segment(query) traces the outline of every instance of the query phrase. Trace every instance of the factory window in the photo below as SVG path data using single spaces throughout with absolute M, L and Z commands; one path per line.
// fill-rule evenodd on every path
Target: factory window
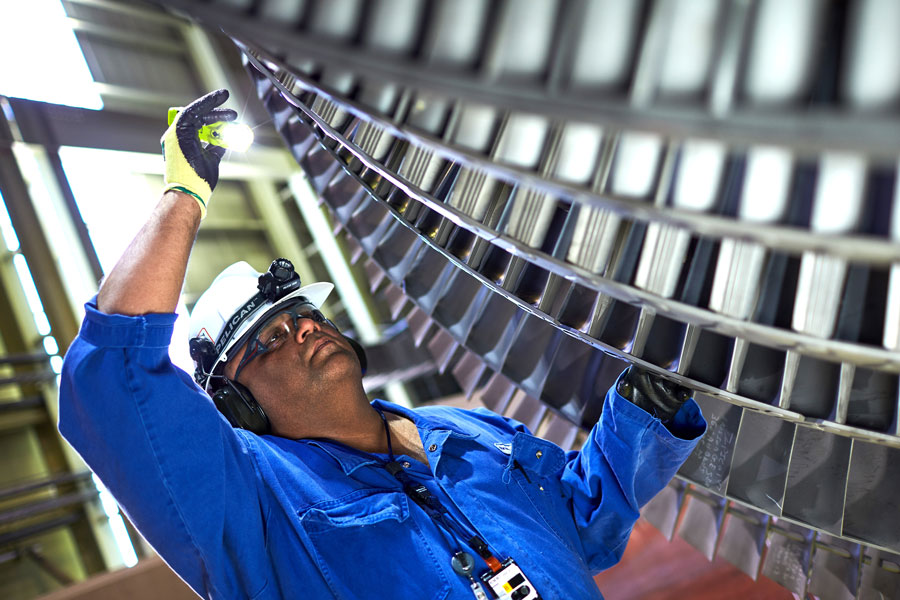
M 31 0 L 17 3 L 15 11 L 16 18 L 0 19 L 0 55 L 7 58 L 0 63 L 0 95 L 15 97 L 98 110 L 103 108 L 103 104 L 67 16 L 59 0 Z

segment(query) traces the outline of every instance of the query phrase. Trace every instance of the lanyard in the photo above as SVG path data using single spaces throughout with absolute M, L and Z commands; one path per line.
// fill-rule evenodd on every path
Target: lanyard
M 484 560 L 490 570 L 479 575 L 481 583 L 474 578 L 475 558 L 457 546 L 451 557 L 451 568 L 460 576 L 468 580 L 472 592 L 476 600 L 488 600 L 485 588 L 493 592 L 493 597 L 502 600 L 542 600 L 533 585 L 511 557 L 501 563 L 491 551 L 487 544 L 473 526 L 469 529 L 446 510 L 438 498 L 431 493 L 425 485 L 412 479 L 395 459 L 389 427 L 382 410 L 375 408 L 382 420 L 387 441 L 389 461 L 382 466 L 402 484 L 404 492 L 431 518 L 442 533 L 449 533 L 451 538 L 462 540 Z M 448 540 L 453 547 L 452 540 Z
M 453 536 L 463 540 L 483 559 L 492 572 L 498 572 L 501 568 L 501 563 L 494 555 L 485 541 L 475 532 L 469 530 L 446 510 L 438 498 L 431 493 L 425 485 L 412 479 L 406 472 L 402 465 L 395 460 L 389 426 L 383 412 L 377 409 L 383 423 L 387 441 L 389 461 L 382 466 L 403 485 L 403 490 L 438 526 Z

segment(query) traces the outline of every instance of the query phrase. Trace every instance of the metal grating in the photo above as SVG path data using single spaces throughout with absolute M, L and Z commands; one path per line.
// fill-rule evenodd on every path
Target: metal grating
M 900 539 L 897 497 L 900 410 L 900 198 L 896 173 L 900 154 L 898 5 L 884 0 L 821 2 L 647 0 L 643 2 L 490 2 L 167 1 L 227 30 L 243 50 L 259 94 L 296 159 L 355 246 L 370 258 L 366 270 L 373 288 L 389 291 L 396 316 L 406 313 L 413 339 L 430 350 L 439 369 L 457 373 L 464 390 L 566 447 L 597 419 L 603 392 L 629 361 L 693 387 L 710 423 L 709 433 L 673 484 L 645 508 L 645 516 L 668 535 L 679 534 L 711 558 L 721 555 L 752 576 L 764 573 L 795 593 L 842 599 L 898 595 Z

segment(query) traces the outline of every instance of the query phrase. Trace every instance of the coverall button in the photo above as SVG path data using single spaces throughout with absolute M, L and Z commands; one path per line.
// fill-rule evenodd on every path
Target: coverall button
M 536 457 L 539 459 L 541 458 L 543 454 L 542 451 L 538 450 L 536 453 Z
M 405 468 L 409 468 L 411 465 L 409 461 L 404 461 L 402 464 L 403 467 Z
M 431 444 L 429 447 L 429 451 L 432 452 L 434 452 L 437 448 L 436 444 Z

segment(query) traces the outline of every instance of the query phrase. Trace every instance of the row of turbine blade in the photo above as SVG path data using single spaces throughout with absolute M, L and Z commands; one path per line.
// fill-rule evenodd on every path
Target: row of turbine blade
M 589 343 L 690 381 L 693 386 L 744 405 L 777 410 L 784 418 L 822 423 L 896 444 L 899 355 L 890 339 L 900 315 L 900 269 L 889 262 L 900 245 L 888 242 L 873 245 L 867 261 L 842 255 L 855 246 L 835 243 L 814 252 L 775 247 L 765 236 L 749 241 L 727 236 L 700 235 L 679 223 L 619 216 L 616 210 L 601 208 L 548 192 L 503 173 L 492 172 L 487 162 L 474 169 L 469 158 L 417 144 L 418 139 L 386 121 L 365 120 L 360 105 L 335 99 L 333 92 L 281 69 L 272 74 L 286 81 L 272 101 L 282 103 L 273 113 L 289 115 L 299 110 L 326 142 L 315 146 L 306 123 L 281 124 L 291 146 L 312 148 L 300 161 L 314 180 L 329 183 L 335 194 L 350 198 L 332 178 L 336 152 L 354 177 L 366 182 L 373 194 L 391 206 L 471 272 L 497 286 L 526 312 L 568 330 Z M 675 189 L 693 154 L 680 146 L 669 150 L 668 168 L 659 167 L 655 181 L 668 180 Z M 615 143 L 607 153 L 606 172 L 616 173 L 619 165 L 641 163 L 629 143 Z M 609 257 L 603 265 L 578 263 L 589 250 Z M 888 207 L 899 203 L 894 181 L 887 187 L 870 185 L 871 190 L 890 190 Z M 265 71 L 270 68 L 251 55 L 249 59 Z M 785 240 L 795 237 L 788 228 L 781 227 Z M 398 239 L 412 238 L 397 230 Z

